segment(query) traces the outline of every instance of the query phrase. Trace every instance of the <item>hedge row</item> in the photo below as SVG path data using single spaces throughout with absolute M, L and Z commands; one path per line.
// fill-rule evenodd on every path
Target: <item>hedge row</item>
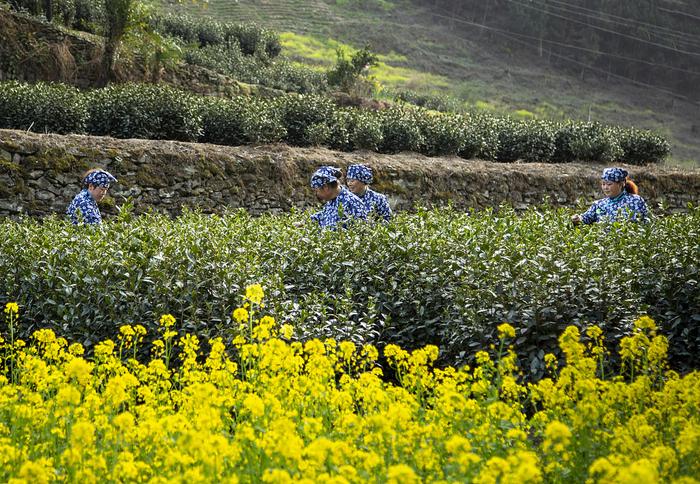
M 185 48 L 183 59 L 189 64 L 196 65 L 228 75 L 243 82 L 261 85 L 289 92 L 308 93 L 321 93 L 329 90 L 325 73 L 317 71 L 305 66 L 294 63 L 286 59 L 278 59 L 273 62 L 266 58 L 244 55 L 237 42 L 230 42 L 225 44 L 210 45 L 199 48 Z
M 149 20 L 155 30 L 162 34 L 178 38 L 187 43 L 194 43 L 202 47 L 214 45 L 225 45 L 234 41 L 240 48 L 244 55 L 264 55 L 270 58 L 278 57 L 282 48 L 278 34 L 271 30 L 260 27 L 252 23 L 243 23 L 221 22 L 208 18 L 193 18 L 186 15 L 165 14 L 152 16 Z
M 516 351 L 524 357 L 523 366 L 534 378 L 543 374 L 543 354 L 557 350 L 557 338 L 567 325 L 600 324 L 611 347 L 630 330 L 631 320 L 645 312 L 652 316 L 669 338 L 672 362 L 679 370 L 700 365 L 700 250 L 700 209 L 685 215 L 669 216 L 647 224 L 615 225 L 610 231 L 600 225 L 571 230 L 568 210 L 531 210 L 520 216 L 508 210 L 469 214 L 446 210 L 401 214 L 389 226 L 361 226 L 351 232 L 320 232 L 308 223 L 301 228 L 294 226 L 308 214 L 250 217 L 244 210 L 218 217 L 189 212 L 175 220 L 156 214 L 131 219 L 128 211 L 99 230 L 73 226 L 63 219 L 0 221 L 0 304 L 17 300 L 27 323 L 19 335 L 26 338 L 34 328 L 51 327 L 70 339 L 88 345 L 114 335 L 118 324 L 144 323 L 153 335 L 159 314 L 174 313 L 180 329 L 198 333 L 203 338 L 227 334 L 232 310 L 238 306 L 246 284 L 262 283 L 270 312 L 294 325 L 300 339 L 327 336 L 380 345 L 392 342 L 410 349 L 432 343 L 440 346 L 443 363 L 460 364 L 471 361 L 475 352 L 497 342 L 496 327 L 506 320 L 516 328 Z
M 385 153 L 416 151 L 430 156 L 449 155 L 507 162 L 522 160 L 528 162 L 571 162 L 575 161 L 618 162 L 634 164 L 660 163 L 669 152 L 668 141 L 651 132 L 592 123 L 533 121 L 520 121 L 483 114 L 443 114 L 403 105 L 397 105 L 382 111 L 364 111 L 352 108 L 339 108 L 328 98 L 322 96 L 289 94 L 270 100 L 259 100 L 247 97 L 213 100 L 165 86 L 142 84 L 118 85 L 83 93 L 67 85 L 40 83 L 32 86 L 12 81 L 0 83 L 0 127 L 64 133 L 73 132 L 129 138 L 165 139 L 233 144 L 282 141 L 299 146 L 322 145 L 341 150 L 370 149 Z

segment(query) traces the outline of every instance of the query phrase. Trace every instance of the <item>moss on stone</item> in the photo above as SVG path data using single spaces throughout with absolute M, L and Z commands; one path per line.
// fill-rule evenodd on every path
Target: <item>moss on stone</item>
M 394 183 L 390 181 L 380 180 L 376 180 L 372 185 L 372 189 L 378 192 L 383 193 L 388 193 L 405 195 L 409 192 L 404 186 Z
M 149 164 L 141 167 L 137 172 L 135 176 L 135 185 L 143 187 L 164 188 L 168 186 L 169 182 L 164 179 L 163 171 L 157 167 Z
M 17 152 L 21 150 L 21 146 L 17 143 L 11 140 L 5 140 L 0 142 L 0 148 L 2 148 L 6 150 L 7 151 L 13 152 Z
M 83 169 L 87 169 L 88 165 L 84 159 L 80 159 L 69 153 L 64 149 L 51 147 L 44 150 L 40 150 L 36 154 L 27 156 L 25 159 L 30 166 L 41 168 L 47 170 L 52 170 L 56 172 L 69 172 Z
M 20 173 L 21 169 L 20 165 L 12 161 L 8 161 L 0 158 L 0 173 L 5 173 L 10 175 Z

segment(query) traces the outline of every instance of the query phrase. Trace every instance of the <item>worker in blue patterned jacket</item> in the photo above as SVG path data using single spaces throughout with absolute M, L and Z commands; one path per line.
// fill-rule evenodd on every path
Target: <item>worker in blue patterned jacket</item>
M 92 169 L 85 174 L 83 180 L 83 188 L 74 198 L 68 207 L 66 212 L 73 224 L 100 224 L 102 220 L 101 214 L 97 204 L 105 197 L 110 187 L 110 184 L 116 182 L 116 178 L 106 171 L 101 169 Z
M 606 197 L 595 202 L 591 206 L 585 213 L 572 216 L 572 222 L 576 225 L 580 223 L 589 224 L 602 221 L 613 222 L 617 220 L 648 221 L 649 217 L 647 205 L 642 197 L 638 195 L 638 189 L 635 183 L 628 179 L 628 172 L 621 168 L 605 168 L 601 177 L 601 188 Z
M 362 201 L 339 183 L 342 173 L 338 168 L 327 166 L 322 166 L 312 175 L 310 183 L 319 201 L 325 202 L 321 210 L 311 216 L 312 220 L 318 223 L 321 228 L 335 229 L 339 226 L 345 227 L 349 221 L 354 219 L 367 220 L 367 211 Z
M 386 196 L 370 189 L 368 185 L 372 183 L 373 179 L 372 169 L 363 164 L 350 165 L 347 171 L 347 183 L 349 190 L 362 200 L 366 207 L 370 216 L 374 215 L 379 217 L 386 222 L 389 222 L 392 216 L 392 212 L 388 200 Z

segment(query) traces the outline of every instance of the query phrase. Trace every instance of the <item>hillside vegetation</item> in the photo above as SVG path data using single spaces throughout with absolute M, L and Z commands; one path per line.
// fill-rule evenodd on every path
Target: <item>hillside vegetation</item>
M 494 25 L 503 30 L 509 15 L 518 18 L 518 14 L 505 7 L 511 2 L 485 2 L 477 9 L 482 18 L 465 17 L 464 12 L 446 13 L 444 4 L 464 7 L 468 2 L 425 2 L 362 0 L 331 1 L 315 0 L 305 2 L 289 0 L 239 1 L 211 0 L 205 7 L 184 3 L 177 7 L 193 16 L 236 21 L 253 21 L 281 32 L 283 54 L 312 65 L 331 65 L 335 60 L 335 47 L 359 48 L 367 43 L 380 55 L 380 65 L 371 72 L 388 90 L 387 96 L 406 88 L 423 93 L 447 94 L 464 101 L 467 107 L 531 118 L 588 120 L 655 130 L 669 139 L 672 149 L 671 162 L 692 165 L 700 164 L 700 105 L 689 97 L 688 88 L 671 95 L 665 86 L 644 86 L 650 78 L 646 75 L 635 82 L 634 71 L 603 71 L 591 62 L 553 61 L 563 54 L 565 47 L 533 41 L 514 40 L 482 25 Z M 700 51 L 695 46 L 694 54 L 676 67 L 691 72 L 700 72 Z M 683 26 L 689 29 L 688 40 L 700 35 L 699 21 L 689 18 Z M 673 9 L 693 13 L 693 2 L 682 2 Z M 617 55 L 630 54 L 622 42 Z M 542 45 L 551 47 L 552 54 L 543 55 Z M 490 7 L 486 23 L 482 23 L 485 7 Z

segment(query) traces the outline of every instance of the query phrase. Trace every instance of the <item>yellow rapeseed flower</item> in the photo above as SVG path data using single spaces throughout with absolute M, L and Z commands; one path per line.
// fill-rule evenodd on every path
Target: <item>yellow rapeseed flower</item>
M 246 298 L 253 303 L 260 305 L 264 296 L 264 292 L 260 284 L 254 284 L 246 287 Z
M 169 328 L 173 326 L 175 324 L 176 320 L 171 314 L 165 314 L 163 315 L 162 315 L 159 322 L 160 326 L 164 327 L 165 328 Z
M 387 482 L 391 484 L 408 484 L 420 482 L 420 478 L 415 472 L 413 468 L 405 464 L 399 464 L 390 466 L 387 472 Z
M 238 308 L 233 311 L 232 317 L 238 322 L 248 321 L 249 315 L 248 311 L 244 308 Z
M 657 327 L 653 319 L 647 315 L 641 317 L 634 322 L 634 326 L 639 330 L 643 330 L 656 331 Z
M 15 302 L 8 302 L 5 307 L 4 312 L 7 314 L 14 315 L 18 314 L 19 309 L 18 308 L 18 304 Z
M 509 323 L 505 323 L 505 322 L 498 326 L 498 335 L 499 339 L 514 338 L 516 333 L 514 328 Z
M 282 337 L 288 340 L 292 338 L 294 330 L 293 326 L 289 324 L 283 324 L 280 329 L 280 333 Z

